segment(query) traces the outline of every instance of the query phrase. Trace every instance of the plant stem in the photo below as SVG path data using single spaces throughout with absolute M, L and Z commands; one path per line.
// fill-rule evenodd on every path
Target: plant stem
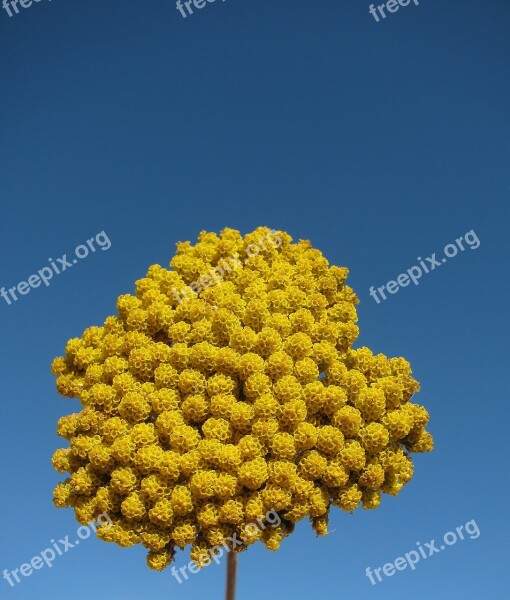
M 227 568 L 226 591 L 226 600 L 235 600 L 236 583 L 237 567 L 237 554 L 233 551 L 227 552 Z

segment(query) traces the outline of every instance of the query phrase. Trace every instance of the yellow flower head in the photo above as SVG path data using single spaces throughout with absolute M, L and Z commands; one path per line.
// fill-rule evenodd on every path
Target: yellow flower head
M 78 522 L 86 524 L 106 511 L 113 525 L 97 528 L 99 538 L 126 547 L 141 543 L 148 551 L 147 565 L 161 571 L 173 561 L 177 549 L 191 545 L 191 557 L 199 567 L 210 563 L 212 547 L 234 538 L 243 542 L 232 549 L 239 551 L 260 540 L 272 551 L 292 532 L 295 523 L 308 517 L 317 535 L 327 535 L 329 511 L 333 505 L 347 511 L 378 508 L 383 493 L 395 496 L 414 475 L 410 453 L 433 450 L 433 438 L 425 429 L 430 417 L 426 409 L 409 401 L 420 388 L 406 359 L 373 354 L 368 348 L 351 348 L 358 335 L 355 293 L 346 284 L 348 269 L 331 265 L 308 241 L 294 242 L 287 233 L 262 227 L 245 236 L 230 228 L 218 234 L 202 232 L 197 244 L 179 243 L 169 270 L 154 264 L 135 285 L 135 293 L 118 297 L 117 316 L 107 317 L 103 327 L 91 327 L 65 345 L 65 353 L 51 364 L 59 394 L 80 399 L 82 411 L 59 419 L 57 433 L 69 442 L 69 447 L 56 450 L 52 460 L 54 469 L 69 476 L 54 489 L 54 505 L 74 508 Z M 270 511 L 279 517 L 277 525 L 266 518 Z

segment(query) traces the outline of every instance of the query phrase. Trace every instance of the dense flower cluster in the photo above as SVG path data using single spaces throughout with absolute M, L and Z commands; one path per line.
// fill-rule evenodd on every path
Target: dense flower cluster
M 118 316 L 107 317 L 103 327 L 92 327 L 67 343 L 64 357 L 55 358 L 52 368 L 60 395 L 79 398 L 83 409 L 58 420 L 58 434 L 69 441 L 69 447 L 54 452 L 53 467 L 70 476 L 56 487 L 53 500 L 58 507 L 73 506 L 79 523 L 86 524 L 105 511 L 114 524 L 98 527 L 98 537 L 125 547 L 140 543 L 149 550 L 147 562 L 152 569 L 163 570 L 173 559 L 176 549 L 191 545 L 191 559 L 203 566 L 206 551 L 236 533 L 244 542 L 242 549 L 259 539 L 273 551 L 299 520 L 309 517 L 316 534 L 325 535 L 331 505 L 347 511 L 378 508 L 382 493 L 396 495 L 414 474 L 410 453 L 432 450 L 432 437 L 425 429 L 429 416 L 426 409 L 410 401 L 419 386 L 406 359 L 375 355 L 367 348 L 351 349 L 357 337 L 356 294 L 345 284 L 348 269 L 330 265 L 306 240 L 294 243 L 287 233 L 277 232 L 274 244 L 259 242 L 272 234 L 266 227 L 242 237 L 238 231 L 226 229 L 219 234 L 202 232 L 196 245 L 180 243 L 168 269 L 153 264 L 145 277 L 136 282 L 136 294 L 118 297 Z M 198 296 L 180 302 L 173 292 L 201 279 L 225 256 L 238 256 L 243 265 L 204 289 Z M 248 527 L 274 509 L 282 520 L 277 528 Z

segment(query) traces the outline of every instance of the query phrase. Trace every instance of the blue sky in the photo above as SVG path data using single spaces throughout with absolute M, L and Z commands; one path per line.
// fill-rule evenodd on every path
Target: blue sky
M 415 458 L 415 477 L 397 498 L 386 497 L 377 512 L 331 513 L 331 536 L 317 539 L 306 522 L 274 554 L 255 546 L 239 558 L 239 599 L 340 596 L 359 599 L 500 597 L 507 584 L 508 512 L 508 416 L 507 347 L 510 97 L 508 58 L 510 5 L 504 0 L 421 0 L 376 23 L 363 1 L 234 0 L 212 3 L 184 20 L 170 0 L 98 2 L 42 1 L 11 17 L 0 10 L 1 143 L 0 148 L 0 286 L 11 287 L 104 230 L 112 243 L 108 251 L 97 250 L 57 277 L 9 305 L 0 297 L 2 399 L 0 426 L 3 485 L 0 506 L 3 517 L 0 570 L 17 568 L 60 538 L 77 539 L 73 511 L 56 510 L 51 503 L 52 488 L 61 477 L 50 467 L 51 452 L 61 444 L 54 427 L 59 416 L 78 410 L 78 401 L 58 397 L 48 365 L 69 339 L 114 313 L 117 295 L 129 292 L 151 263 L 168 264 L 177 240 L 194 240 L 201 229 L 217 231 L 228 225 L 245 233 L 264 224 L 312 241 L 332 263 L 350 267 L 349 283 L 359 295 L 360 342 L 381 353 L 408 357 L 423 388 L 417 399 L 429 409 L 437 450 Z M 167 573 L 148 571 L 142 549 L 125 550 L 90 538 L 11 588 L 0 579 L 0 597 L 13 600 L 78 599 L 116 600 L 223 597 L 224 566 L 211 566 L 181 586 Z M 373 586 L 364 573 L 396 558 L 474 518 L 481 536 L 464 540 Z M 369 294 L 370 286 L 381 286 L 399 275 L 473 229 L 481 243 L 477 249 L 467 249 L 378 305 Z M 176 565 L 187 563 L 187 553 L 180 554 Z

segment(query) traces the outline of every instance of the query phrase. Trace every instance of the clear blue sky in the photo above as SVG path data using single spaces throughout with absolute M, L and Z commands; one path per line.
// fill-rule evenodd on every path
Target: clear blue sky
M 113 244 L 107 252 L 98 251 L 10 305 L 0 297 L 2 401 L 0 428 L 2 474 L 0 570 L 17 568 L 49 545 L 50 539 L 77 538 L 73 511 L 56 510 L 51 503 L 52 488 L 61 477 L 51 467 L 50 456 L 61 443 L 54 430 L 59 416 L 78 410 L 79 403 L 57 396 L 48 366 L 69 339 L 113 313 L 117 295 L 129 292 L 150 263 L 166 264 L 178 240 L 195 239 L 199 231 L 234 227 L 246 232 L 265 224 L 313 241 L 332 263 L 350 267 L 349 283 L 359 294 L 360 343 L 387 354 L 408 357 L 423 388 L 417 399 L 429 408 L 436 452 L 416 457 L 416 476 L 397 498 L 386 497 L 377 512 L 332 513 L 332 536 L 318 539 L 304 522 L 276 555 L 256 546 L 240 557 L 239 600 L 285 598 L 501 598 L 508 589 L 508 270 L 510 103 L 508 22 L 510 10 L 507 0 L 420 0 L 377 23 L 363 0 L 236 0 L 218 1 L 184 20 L 172 0 L 40 1 L 11 18 L 0 9 L 1 144 L 0 149 L 0 286 L 11 287 L 104 229 Z M 211 566 L 180 587 L 168 571 L 160 575 L 146 569 L 143 549 L 124 550 L 91 538 L 12 588 L 0 578 L 0 598 L 19 600 L 139 600 L 222 598 L 225 566 Z M 376 568 L 474 518 L 482 534 L 476 539 L 467 539 L 372 587 L 364 568 Z M 481 242 L 477 250 L 467 250 L 378 305 L 370 296 L 369 286 L 380 286 L 435 252 L 473 228 Z M 176 560 L 179 566 L 189 559 L 183 552 Z

